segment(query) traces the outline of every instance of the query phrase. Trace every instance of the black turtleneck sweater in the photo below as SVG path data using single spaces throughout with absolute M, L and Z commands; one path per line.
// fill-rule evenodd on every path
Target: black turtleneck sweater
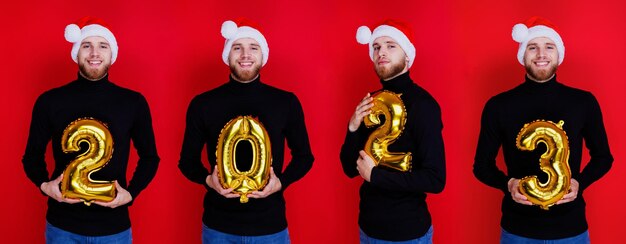
M 486 104 L 482 114 L 481 129 L 474 164 L 474 174 L 480 181 L 505 193 L 502 204 L 502 216 L 501 225 L 507 232 L 526 237 L 540 239 L 558 239 L 574 236 L 582 233 L 588 229 L 585 214 L 585 202 L 582 193 L 589 185 L 603 176 L 610 169 L 613 159 L 610 152 L 599 103 L 591 93 L 566 86 L 558 82 L 555 77 L 544 83 L 535 82 L 527 78 L 525 82 L 513 89 L 492 97 Z M 546 177 L 539 168 L 539 158 L 546 150 L 545 144 L 540 144 L 533 152 L 523 151 L 516 148 L 516 136 L 525 124 L 540 119 L 556 122 L 564 120 L 563 128 L 568 136 L 570 149 L 569 164 L 573 178 L 580 183 L 577 199 L 565 204 L 552 206 L 547 211 L 535 206 L 526 206 L 513 201 L 508 191 L 507 184 L 510 178 L 521 178 L 531 175 L 538 175 L 540 180 L 545 181 Z M 583 148 L 583 138 L 592 158 L 581 172 L 581 159 Z M 507 170 L 506 174 L 496 167 L 496 158 L 501 145 Z
M 441 132 L 443 128 L 440 107 L 431 95 L 412 81 L 408 72 L 387 81 L 381 81 L 384 90 L 400 93 L 407 112 L 407 119 L 403 133 L 394 143 L 389 145 L 388 150 L 394 152 L 412 152 L 412 170 L 408 172 L 401 172 L 379 167 L 373 167 L 370 182 L 364 181 L 360 189 L 360 203 L 359 226 L 367 235 L 374 238 L 395 241 L 409 240 L 421 237 L 427 232 L 431 225 L 431 217 L 426 204 L 426 193 L 438 193 L 443 190 L 445 183 L 445 162 L 444 145 Z M 344 143 L 341 149 L 340 157 L 345 174 L 351 178 L 359 175 L 356 165 L 360 150 L 363 150 L 367 137 L 377 128 L 367 128 L 362 124 L 356 132 L 347 132 Z
M 249 83 L 241 83 L 230 78 L 227 83 L 197 96 L 191 101 L 187 113 L 185 135 L 178 167 L 184 175 L 193 182 L 204 185 L 207 190 L 204 200 L 203 222 L 207 227 L 223 232 L 238 235 L 263 235 L 276 233 L 285 229 L 287 225 L 283 192 L 289 185 L 303 177 L 310 169 L 314 160 L 310 147 L 302 108 L 298 99 L 293 93 L 284 91 L 262 83 L 259 77 Z M 210 173 L 201 161 L 201 154 L 205 144 L 208 154 L 208 161 L 212 169 L 216 164 L 216 150 L 220 132 L 229 120 L 245 115 L 250 115 L 258 119 L 264 126 L 269 136 L 272 148 L 272 168 L 282 184 L 282 190 L 261 199 L 251 199 L 246 203 L 240 203 L 238 198 L 225 198 L 206 185 L 206 178 Z M 283 172 L 285 139 L 290 150 L 292 159 Z M 238 147 L 237 158 L 242 165 L 250 161 L 245 158 L 246 154 L 240 157 L 240 153 L 245 147 Z M 248 159 L 252 154 L 247 154 Z
M 55 179 L 63 172 L 71 160 L 75 159 L 78 154 L 67 154 L 63 152 L 61 139 L 64 129 L 72 122 L 80 118 L 90 117 L 105 123 L 110 131 L 114 142 L 112 157 L 106 166 L 91 175 L 94 180 L 116 181 L 132 195 L 133 201 L 155 176 L 159 163 L 152 126 L 151 116 L 147 102 L 141 94 L 118 86 L 110 82 L 107 76 L 97 81 L 90 81 L 79 75 L 78 79 L 68 84 L 48 91 L 39 96 L 34 106 L 28 140 L 22 162 L 26 173 L 30 180 L 39 188 L 42 183 Z M 92 204 L 88 206 L 81 203 L 73 204 L 61 203 L 49 197 L 48 202 L 47 221 L 58 228 L 81 235 L 96 236 L 115 234 L 130 228 L 128 209 L 129 204 L 112 209 Z M 127 184 L 126 175 L 131 139 L 140 158 L 131 180 Z M 46 146 L 51 139 L 55 166 L 52 174 L 49 178 L 45 158 Z

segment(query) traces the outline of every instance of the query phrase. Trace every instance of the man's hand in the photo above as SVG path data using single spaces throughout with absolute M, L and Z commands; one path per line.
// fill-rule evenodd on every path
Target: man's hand
M 212 172 L 207 176 L 206 181 L 207 185 L 221 195 L 227 198 L 235 198 L 240 197 L 239 194 L 233 193 L 233 188 L 223 189 L 219 181 L 218 176 L 219 173 L 217 169 L 217 166 L 215 166 Z
M 63 202 L 71 204 L 82 202 L 82 201 L 78 199 L 64 198 L 61 193 L 60 188 L 59 186 L 63 177 L 63 173 L 60 176 L 55 179 L 51 181 L 42 183 L 40 187 L 41 191 L 45 193 L 45 194 L 59 202 Z
M 350 132 L 354 132 L 359 128 L 362 121 L 365 116 L 371 113 L 371 109 L 374 105 L 372 101 L 374 101 L 373 100 L 368 92 L 367 94 L 361 101 L 357 106 L 354 113 L 351 118 L 349 124 L 349 130 Z
M 372 169 L 376 166 L 374 161 L 365 151 L 361 150 L 359 153 L 359 157 L 357 160 L 357 170 L 361 176 L 365 181 L 370 182 Z
M 576 179 L 571 178 L 570 183 L 570 188 L 568 193 L 563 196 L 563 198 L 556 202 L 557 205 L 570 202 L 576 199 L 578 194 L 579 188 L 579 184 Z
M 133 198 L 131 194 L 118 183 L 118 181 L 114 181 L 117 193 L 116 192 L 116 196 L 112 201 L 108 202 L 104 202 L 96 200 L 93 203 L 104 207 L 115 208 L 126 204 L 130 202 Z
M 251 192 L 248 196 L 250 198 L 264 198 L 282 189 L 282 185 L 279 178 L 275 175 L 273 168 L 271 168 L 269 181 L 262 191 L 255 191 Z
M 508 182 L 508 189 L 511 194 L 513 200 L 518 203 L 525 205 L 532 205 L 532 202 L 528 201 L 527 197 L 522 194 L 519 190 L 519 183 L 520 179 L 511 178 Z

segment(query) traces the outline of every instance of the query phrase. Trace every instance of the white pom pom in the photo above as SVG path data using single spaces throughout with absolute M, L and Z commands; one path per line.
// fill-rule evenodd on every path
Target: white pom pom
M 527 26 L 523 24 L 517 24 L 513 26 L 512 37 L 516 42 L 521 43 L 525 40 L 529 33 L 528 30 Z
M 370 40 L 372 34 L 370 29 L 366 26 L 362 26 L 357 29 L 357 31 L 356 38 L 358 43 L 363 44 L 369 44 Z
M 237 32 L 238 27 L 236 23 L 232 21 L 228 20 L 229 21 L 226 21 L 222 24 L 221 31 L 222 36 L 227 39 L 232 39 L 230 38 L 234 37 Z
M 64 35 L 66 40 L 69 42 L 74 43 L 78 41 L 80 41 L 81 33 L 81 31 L 79 27 L 75 24 L 71 24 L 66 26 Z

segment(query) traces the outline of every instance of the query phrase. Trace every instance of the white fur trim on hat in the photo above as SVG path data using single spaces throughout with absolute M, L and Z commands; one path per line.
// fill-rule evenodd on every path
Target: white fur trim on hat
M 518 49 L 517 58 L 520 64 L 524 65 L 524 55 L 529 41 L 535 38 L 540 37 L 545 37 L 551 39 L 555 44 L 557 48 L 558 54 L 558 63 L 559 65 L 563 62 L 565 54 L 565 48 L 562 40 L 559 34 L 553 29 L 549 27 L 542 25 L 536 25 L 530 28 L 523 24 L 516 24 L 513 28 L 512 37 L 516 42 L 520 43 Z
M 226 38 L 224 48 L 222 54 L 223 62 L 227 65 L 229 65 L 228 59 L 231 48 L 234 41 L 243 38 L 251 38 L 257 41 L 261 48 L 262 56 L 262 67 L 267 63 L 269 55 L 269 48 L 266 40 L 264 36 L 256 29 L 252 28 L 248 26 L 244 26 L 238 27 L 235 22 L 231 21 L 225 21 L 222 25 L 221 32 L 223 37 Z
M 357 41 L 362 44 L 369 44 L 369 54 L 372 62 L 374 58 L 373 56 L 374 52 L 373 43 L 378 37 L 385 36 L 389 37 L 395 40 L 400 46 L 406 54 L 409 59 L 408 68 L 412 66 L 415 56 L 416 52 L 415 48 L 406 35 L 398 29 L 392 26 L 388 25 L 379 25 L 369 36 L 369 40 L 365 39 L 367 36 L 369 28 L 363 26 L 358 28 L 357 33 Z
M 71 24 L 65 27 L 65 37 L 67 41 L 73 43 L 71 54 L 72 59 L 78 64 L 77 56 L 81 43 L 85 38 L 93 36 L 98 36 L 102 37 L 108 41 L 111 49 L 112 53 L 111 63 L 114 63 L 116 60 L 118 52 L 118 46 L 115 38 L 111 31 L 105 27 L 101 25 L 95 24 L 87 25 L 80 29 L 76 24 Z

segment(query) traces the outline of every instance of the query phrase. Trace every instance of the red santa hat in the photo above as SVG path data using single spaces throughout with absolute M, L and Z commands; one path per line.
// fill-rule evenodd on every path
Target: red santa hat
M 269 48 L 267 42 L 265 38 L 262 34 L 258 24 L 248 19 L 244 18 L 238 18 L 233 21 L 230 20 L 223 22 L 221 29 L 222 36 L 226 39 L 222 55 L 223 61 L 226 65 L 229 65 L 228 58 L 233 42 L 238 39 L 243 38 L 251 38 L 257 41 L 260 45 L 263 57 L 262 66 L 264 66 L 267 62 L 269 54 Z
M 412 43 L 413 37 L 413 33 L 411 29 L 407 24 L 397 20 L 387 19 L 378 24 L 372 32 L 367 26 L 362 26 L 358 28 L 356 37 L 359 44 L 369 44 L 369 55 L 373 62 L 373 56 L 374 50 L 372 45 L 375 39 L 382 36 L 386 36 L 395 40 L 405 52 L 409 59 L 408 68 L 412 66 L 415 56 L 416 51 L 414 46 Z
M 71 51 L 71 56 L 74 61 L 77 62 L 77 58 L 78 50 L 81 44 L 82 40 L 88 37 L 95 36 L 99 36 L 105 38 L 109 43 L 112 52 L 112 56 L 111 63 L 114 63 L 116 60 L 118 52 L 118 46 L 115 38 L 113 34 L 110 30 L 105 22 L 98 18 L 86 16 L 73 23 L 66 26 L 65 31 L 65 39 L 69 42 L 74 44 Z
M 565 53 L 565 48 L 562 40 L 554 24 L 546 19 L 536 16 L 534 16 L 521 23 L 514 25 L 512 33 L 512 37 L 519 45 L 517 57 L 520 64 L 524 65 L 524 55 L 528 42 L 533 39 L 539 37 L 545 37 L 551 39 L 555 43 L 559 55 L 558 60 L 559 65 L 563 62 Z

